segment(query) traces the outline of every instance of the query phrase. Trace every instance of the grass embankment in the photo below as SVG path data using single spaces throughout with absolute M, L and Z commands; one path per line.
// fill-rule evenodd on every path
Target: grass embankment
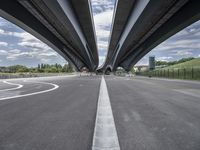
M 159 77 L 170 78 L 181 79 L 196 80 L 200 80 L 200 58 L 195 58 L 195 59 L 181 63 L 173 65 L 158 69 L 156 69 L 152 71 L 140 72 L 138 75 L 150 76 L 155 77 Z
M 178 69 L 191 68 L 200 68 L 200 58 L 196 58 L 194 59 L 189 61 L 174 65 L 163 68 L 164 69 L 175 69 L 180 68 Z

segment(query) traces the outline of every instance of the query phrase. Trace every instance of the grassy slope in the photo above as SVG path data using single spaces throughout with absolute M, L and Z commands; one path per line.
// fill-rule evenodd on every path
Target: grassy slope
M 182 63 L 178 64 L 163 68 L 163 69 L 167 69 L 180 68 L 193 68 L 191 67 L 196 68 L 200 68 L 200 58 L 195 58 L 195 59 Z

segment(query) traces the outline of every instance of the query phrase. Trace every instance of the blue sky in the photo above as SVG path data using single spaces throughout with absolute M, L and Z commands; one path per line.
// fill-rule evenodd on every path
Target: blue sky
M 99 55 L 99 67 L 104 62 L 106 54 L 107 54 L 108 43 L 110 35 L 110 31 L 112 23 L 113 13 L 115 2 L 115 0 L 91 0 L 93 15 L 97 39 L 97 43 Z
M 37 66 L 38 63 L 51 63 L 49 64 L 58 63 L 62 64 L 66 63 L 66 62 L 62 57 L 49 47 L 47 45 L 40 41 L 30 34 L 26 32 L 17 26 L 0 17 L 0 66 L 7 66 L 11 65 L 20 64 L 30 66 Z
M 6 66 L 10 65 L 19 64 L 30 66 L 37 66 L 38 63 L 48 63 L 52 64 L 57 63 L 63 64 L 67 62 L 62 57 L 49 47 L 31 35 L 15 25 L 11 23 L 0 17 L 0 66 Z M 185 57 L 200 57 L 200 21 L 198 21 L 167 40 L 158 46 L 138 62 L 139 66 L 140 64 L 144 65 L 148 63 L 148 57 L 151 55 L 155 55 L 157 60 L 161 60 L 170 61 L 179 59 Z M 97 44 L 99 52 L 100 65 L 102 64 L 106 56 L 112 21 L 115 0 L 91 0 L 94 21 L 95 25 L 97 40 Z
M 148 64 L 148 57 L 151 56 L 155 56 L 156 58 L 156 60 L 169 61 L 179 60 L 179 59 L 187 57 L 196 57 L 194 58 L 200 57 L 200 21 L 198 21 L 194 23 L 176 34 L 165 41 L 156 47 L 139 61 L 137 65 L 144 65 Z
M 164 42 L 159 45 L 155 48 L 149 53 L 140 60 L 136 65 L 147 65 L 149 56 L 155 56 L 157 60 L 167 61 L 171 61 L 180 59 L 184 57 L 200 57 L 200 21 L 198 21 L 173 36 Z M 116 0 L 91 0 L 93 8 L 94 17 L 94 21 L 96 30 L 98 46 L 99 50 L 100 64 L 102 64 L 104 60 L 107 53 L 107 49 L 110 32 L 110 30 L 112 22 L 113 12 L 115 1 Z

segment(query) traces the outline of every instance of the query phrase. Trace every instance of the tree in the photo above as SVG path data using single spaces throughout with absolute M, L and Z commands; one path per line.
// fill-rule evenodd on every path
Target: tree
M 68 65 L 66 63 L 62 68 L 62 72 L 67 72 Z
M 73 68 L 71 64 L 68 64 L 68 72 L 73 72 Z
M 72 65 L 70 64 L 66 64 L 63 66 L 57 63 L 55 64 L 46 64 L 40 63 L 42 64 L 38 64 L 37 67 L 31 67 L 29 68 L 25 66 L 21 65 L 15 65 L 7 67 L 5 67 L 4 71 L 1 72 L 17 73 L 27 72 L 38 73 L 36 72 L 40 73 L 44 72 L 48 73 L 52 73 L 67 72 L 72 72 L 74 71 Z
M 158 66 L 164 65 L 168 65 L 168 62 L 164 61 L 155 61 L 155 65 Z
M 10 66 L 7 68 L 11 71 L 8 72 L 12 73 L 16 73 L 29 72 L 29 68 L 25 67 L 27 66 L 19 65 L 12 65 L 14 66 Z
M 135 70 L 134 67 L 130 70 L 132 74 L 135 74 Z

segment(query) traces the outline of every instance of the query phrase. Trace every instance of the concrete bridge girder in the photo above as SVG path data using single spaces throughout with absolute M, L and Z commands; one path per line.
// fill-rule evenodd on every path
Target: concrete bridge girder
M 114 58 L 109 60 L 109 62 L 105 64 L 104 68 L 106 68 L 106 65 L 111 64 L 114 71 L 118 66 L 122 66 L 125 70 L 129 71 L 133 65 L 139 61 L 142 57 L 156 46 L 165 40 L 179 31 L 193 23 L 199 19 L 200 7 L 199 8 L 200 2 L 197 0 L 184 0 L 180 1 L 180 0 L 159 1 L 153 0 L 144 0 L 136 1 L 131 9 L 133 10 L 129 13 L 129 17 L 123 30 L 121 30 L 121 34 L 120 38 L 117 43 L 113 39 L 109 40 L 114 42 L 108 44 L 115 48 L 120 45 L 116 52 L 108 53 L 109 54 L 108 58 Z M 115 31 L 112 29 L 111 38 Z M 120 16 L 120 12 L 118 12 L 118 16 Z M 113 28 L 115 29 L 115 23 Z M 114 47 L 113 43 L 116 43 Z
M 72 10 L 71 3 L 70 0 L 66 1 L 69 5 L 68 5 L 71 9 L 67 9 L 68 12 L 59 5 L 64 1 L 62 0 L 55 1 L 53 0 L 44 1 L 46 0 L 37 1 L 29 0 L 2 0 L 0 7 L 0 15 L 11 22 L 17 25 L 28 32 L 48 45 L 62 56 L 69 62 L 74 65 L 77 71 L 83 66 L 87 66 L 91 70 L 95 70 L 98 65 L 98 55 L 96 45 L 96 41 L 92 40 L 88 42 L 85 34 L 80 26 L 81 26 L 77 20 L 77 13 L 75 14 L 74 10 Z M 84 18 L 89 24 L 93 27 L 93 22 L 92 22 L 91 18 L 91 14 L 87 14 L 87 17 Z M 87 6 L 85 10 L 90 11 L 87 4 L 86 0 L 80 0 L 86 2 L 81 7 Z M 92 29 L 89 33 L 90 37 L 92 37 L 94 33 L 93 28 Z M 67 6 L 63 4 L 62 7 Z M 78 19 L 83 19 L 83 18 L 79 17 Z M 91 46 L 92 48 L 93 51 L 91 51 Z

